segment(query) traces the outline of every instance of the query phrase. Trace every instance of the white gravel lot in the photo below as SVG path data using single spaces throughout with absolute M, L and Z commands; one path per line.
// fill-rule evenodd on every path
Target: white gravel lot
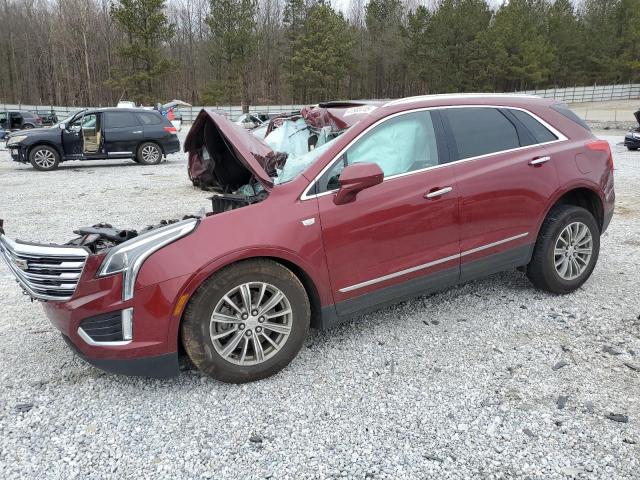
M 39 304 L 27 301 L 3 264 L 0 268 L 0 477 L 4 479 L 47 478 L 204 478 L 227 479 L 254 478 L 293 479 L 320 478 L 563 478 L 640 479 L 640 152 L 629 152 L 618 144 L 624 132 L 606 132 L 614 148 L 618 202 L 616 214 L 603 239 L 599 263 L 591 279 L 577 293 L 556 297 L 533 289 L 521 272 L 511 271 L 379 311 L 328 332 L 312 332 L 298 358 L 277 376 L 245 386 L 226 385 L 187 370 L 174 380 L 160 381 L 105 374 L 75 358 L 46 318 Z M 9 234 L 25 240 L 64 241 L 72 237 L 72 229 L 102 221 L 133 228 L 207 207 L 207 194 L 193 189 L 187 179 L 185 155 L 177 154 L 158 167 L 143 167 L 131 162 L 64 163 L 58 172 L 42 173 L 9 161 L 8 152 L 0 152 L 0 215 Z M 628 416 L 627 424 L 606 418 L 609 413 Z

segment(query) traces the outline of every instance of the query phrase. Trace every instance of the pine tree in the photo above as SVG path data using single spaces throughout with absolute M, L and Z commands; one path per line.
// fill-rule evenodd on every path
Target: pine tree
M 347 23 L 342 14 L 337 12 L 327 3 L 320 2 L 314 5 L 309 9 L 303 28 L 293 43 L 293 54 L 291 58 L 292 71 L 290 78 L 290 82 L 295 101 L 303 102 L 327 100 L 334 98 L 339 94 L 341 81 L 345 78 L 349 61 L 352 41 L 349 36 L 349 29 Z
M 167 42 L 175 34 L 175 26 L 169 22 L 165 13 L 165 0 L 121 0 L 117 3 L 113 4 L 110 13 L 117 26 L 125 35 L 125 42 L 116 49 L 117 54 L 123 61 L 123 67 L 115 79 L 109 82 L 109 86 L 119 88 L 124 95 L 139 103 L 146 102 L 154 102 L 158 100 L 154 87 L 159 81 L 172 70 L 173 66 L 170 60 L 163 57 L 162 48 L 163 42 Z
M 211 59 L 217 74 L 217 81 L 210 84 L 205 96 L 205 100 L 214 103 L 223 100 L 231 104 L 239 98 L 236 94 L 238 86 L 241 93 L 240 99 L 246 112 L 250 103 L 250 68 L 256 44 L 256 0 L 210 0 L 210 12 L 206 20 L 211 32 Z

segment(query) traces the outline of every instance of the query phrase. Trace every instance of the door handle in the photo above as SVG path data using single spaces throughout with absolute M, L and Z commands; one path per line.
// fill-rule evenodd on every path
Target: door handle
M 131 133 L 136 134 L 140 134 L 144 132 L 140 131 L 134 131 Z
M 551 156 L 542 156 L 544 157 L 539 157 L 532 160 L 528 163 L 530 166 L 534 166 L 541 165 L 551 160 Z
M 426 194 L 425 194 L 424 198 L 429 199 L 433 199 L 439 197 L 448 193 L 452 191 L 454 189 L 450 186 L 439 189 L 430 192 Z

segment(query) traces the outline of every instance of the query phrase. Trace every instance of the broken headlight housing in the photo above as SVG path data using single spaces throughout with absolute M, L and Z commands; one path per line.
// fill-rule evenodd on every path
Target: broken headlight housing
M 149 231 L 118 245 L 110 250 L 103 261 L 97 275 L 101 277 L 123 272 L 123 300 L 128 300 L 132 298 L 137 275 L 144 261 L 152 254 L 172 242 L 187 235 L 193 231 L 198 223 L 197 219 L 192 218 Z

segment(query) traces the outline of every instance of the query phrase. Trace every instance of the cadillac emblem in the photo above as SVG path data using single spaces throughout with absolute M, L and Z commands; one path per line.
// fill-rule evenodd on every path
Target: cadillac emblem
M 26 271 L 28 268 L 28 263 L 26 260 L 20 259 L 14 259 L 14 262 L 15 266 L 21 270 Z

